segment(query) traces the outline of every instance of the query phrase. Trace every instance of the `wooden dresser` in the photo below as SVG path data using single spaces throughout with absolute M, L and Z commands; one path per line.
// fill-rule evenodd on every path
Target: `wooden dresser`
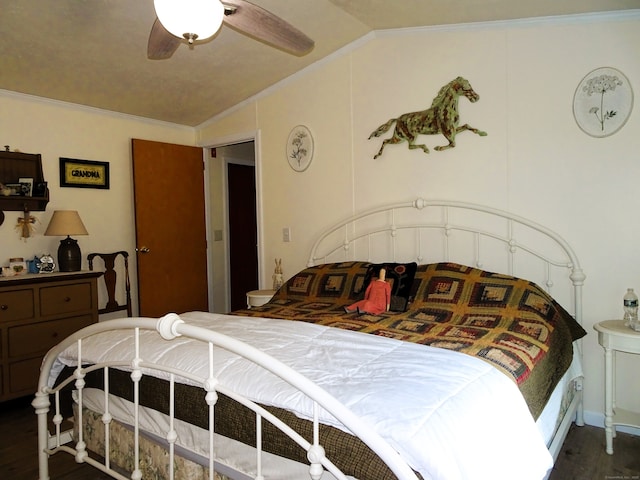
M 75 331 L 98 321 L 97 278 L 103 273 L 83 271 L 70 273 L 32 274 L 13 277 L 0 277 L 0 401 L 34 394 L 37 387 L 40 366 L 43 356 L 50 348 Z

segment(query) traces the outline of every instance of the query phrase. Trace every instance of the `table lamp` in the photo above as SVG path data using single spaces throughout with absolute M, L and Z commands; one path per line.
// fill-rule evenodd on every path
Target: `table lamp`
M 60 241 L 60 245 L 58 249 L 58 267 L 61 272 L 72 272 L 81 270 L 81 264 L 82 260 L 80 247 L 75 239 L 70 238 L 70 235 L 89 235 L 77 211 L 69 210 L 55 210 L 44 234 L 46 236 L 66 236 L 66 238 Z

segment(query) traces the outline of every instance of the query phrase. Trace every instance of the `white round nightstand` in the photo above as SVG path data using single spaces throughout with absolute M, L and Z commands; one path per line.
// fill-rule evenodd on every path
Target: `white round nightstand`
M 640 333 L 624 325 L 624 320 L 608 320 L 597 323 L 594 328 L 598 333 L 598 341 L 605 351 L 605 420 L 606 450 L 607 454 L 613 454 L 613 441 L 616 425 L 625 425 L 640 428 L 640 413 L 633 412 L 615 407 L 616 372 L 615 367 L 615 355 L 617 351 L 635 354 L 640 354 Z
M 250 309 L 250 308 L 263 305 L 269 301 L 273 296 L 277 292 L 274 290 L 254 290 L 246 293 L 247 300 L 247 308 Z

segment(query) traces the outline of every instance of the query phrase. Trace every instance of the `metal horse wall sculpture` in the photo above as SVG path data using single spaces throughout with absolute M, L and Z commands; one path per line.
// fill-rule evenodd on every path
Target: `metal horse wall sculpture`
M 441 88 L 429 109 L 417 112 L 407 113 L 391 119 L 379 127 L 370 135 L 369 139 L 380 136 L 389 130 L 395 121 L 396 125 L 393 136 L 383 141 L 380 149 L 374 158 L 378 158 L 387 144 L 396 144 L 407 140 L 409 149 L 421 148 L 426 154 L 430 151 L 425 144 L 415 144 L 416 139 L 419 134 L 433 134 L 442 133 L 450 144 L 435 147 L 436 152 L 455 147 L 455 137 L 457 133 L 468 130 L 481 136 L 486 136 L 487 132 L 481 131 L 466 124 L 459 126 L 458 99 L 461 95 L 465 96 L 473 103 L 479 100 L 479 96 L 472 88 L 469 82 L 462 77 L 458 77 Z

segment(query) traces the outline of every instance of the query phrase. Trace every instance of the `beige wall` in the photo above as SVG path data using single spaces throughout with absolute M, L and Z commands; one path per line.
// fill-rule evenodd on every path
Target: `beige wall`
M 181 144 L 194 145 L 194 129 L 110 113 L 68 104 L 40 100 L 35 98 L 0 91 L 0 129 L 3 145 L 10 145 L 11 150 L 42 154 L 43 172 L 50 190 L 50 201 L 45 211 L 31 213 L 38 219 L 34 236 L 25 241 L 21 241 L 14 227 L 21 212 L 5 212 L 5 222 L 0 228 L 0 264 L 7 265 L 10 257 L 33 258 L 35 254 L 51 253 L 55 258 L 61 238 L 42 236 L 55 209 L 70 209 L 78 211 L 90 235 L 76 237 L 83 253 L 83 269 L 87 268 L 86 253 L 127 250 L 131 256 L 132 295 L 137 306 L 135 247 L 131 158 L 131 138 L 137 138 Z M 74 188 L 59 188 L 59 157 L 63 157 L 110 162 L 110 190 Z M 105 298 L 102 290 L 101 299 Z
M 472 201 L 506 209 L 538 221 L 559 232 L 575 249 L 588 276 L 585 286 L 585 326 L 589 334 L 584 343 L 586 409 L 591 423 L 602 422 L 603 398 L 603 353 L 591 326 L 600 320 L 621 317 L 622 296 L 628 286 L 640 289 L 640 257 L 638 253 L 640 197 L 638 192 L 640 137 L 640 110 L 637 105 L 624 128 L 613 136 L 598 139 L 587 136 L 576 126 L 572 111 L 573 94 L 580 80 L 594 68 L 609 66 L 619 69 L 630 79 L 637 96 L 640 92 L 640 17 L 635 13 L 623 15 L 606 15 L 381 33 L 288 80 L 201 127 L 198 136 L 202 146 L 247 131 L 260 131 L 259 163 L 262 179 L 265 267 L 281 256 L 286 278 L 304 266 L 315 236 L 325 227 L 352 213 L 388 201 L 408 200 L 416 196 Z M 405 145 L 390 146 L 380 158 L 372 160 L 381 140 L 367 140 L 370 133 L 390 117 L 428 107 L 440 87 L 460 74 L 468 79 L 482 98 L 476 104 L 460 99 L 461 120 L 488 132 L 487 138 L 464 133 L 459 136 L 456 149 L 424 155 L 420 150 L 409 151 Z M 307 124 L 315 138 L 315 157 L 305 173 L 294 173 L 285 159 L 285 143 L 289 132 L 296 124 Z M 640 411 L 640 384 L 637 380 L 637 358 L 619 358 L 620 406 Z M 445 141 L 441 136 L 422 137 L 431 148 Z M 282 242 L 282 227 L 291 227 L 292 243 Z M 269 286 L 271 270 L 264 268 L 262 283 Z

